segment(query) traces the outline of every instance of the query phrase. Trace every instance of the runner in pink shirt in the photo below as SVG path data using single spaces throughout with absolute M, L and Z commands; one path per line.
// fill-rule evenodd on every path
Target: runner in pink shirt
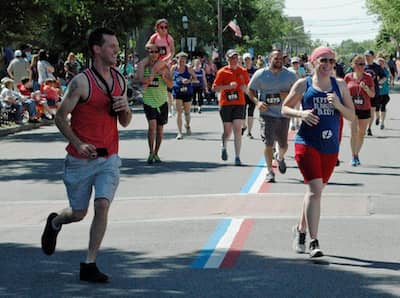
M 159 19 L 158 21 L 157 19 L 155 26 L 155 30 L 156 32 L 149 38 L 148 42 L 149 42 L 156 45 L 159 49 L 160 53 L 160 59 L 165 60 L 163 61 L 169 62 L 175 54 L 175 50 L 174 41 L 173 37 L 168 33 L 168 21 L 165 19 Z

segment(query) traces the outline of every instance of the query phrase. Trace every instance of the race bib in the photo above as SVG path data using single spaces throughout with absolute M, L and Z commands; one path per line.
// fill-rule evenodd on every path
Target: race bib
M 270 105 L 280 105 L 281 103 L 281 101 L 280 94 L 267 94 L 265 98 L 265 102 Z
M 188 91 L 188 87 L 187 86 L 183 86 L 179 88 L 179 92 L 182 93 L 187 93 Z
M 237 91 L 234 91 L 230 92 L 226 92 L 226 97 L 228 101 L 234 101 L 239 99 L 239 93 Z
M 353 96 L 352 98 L 355 105 L 363 105 L 364 103 L 364 98 L 361 96 Z
M 154 78 L 153 81 L 150 82 L 149 87 L 159 87 L 159 80 L 158 78 Z
M 162 47 L 160 47 L 158 48 L 160 56 L 161 55 L 166 55 L 167 53 L 166 47 L 164 46 Z

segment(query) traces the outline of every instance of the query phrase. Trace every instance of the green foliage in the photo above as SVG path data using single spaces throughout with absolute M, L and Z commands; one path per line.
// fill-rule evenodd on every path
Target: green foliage
M 379 51 L 383 52 L 392 53 L 396 52 L 397 49 L 400 44 L 400 19 L 399 15 L 400 7 L 400 0 L 366 0 L 367 7 L 369 11 L 374 14 L 378 15 L 382 25 L 380 33 L 377 38 L 377 47 Z
M 15 48 L 23 42 L 30 42 L 37 48 L 45 48 L 63 57 L 70 51 L 87 55 L 86 42 L 88 33 L 95 27 L 106 26 L 116 31 L 122 48 L 129 48 L 136 44 L 140 45 L 137 33 L 141 29 L 141 39 L 148 39 L 146 35 L 153 31 L 154 21 L 159 18 L 167 18 L 170 24 L 170 32 L 176 42 L 177 51 L 180 51 L 180 41 L 184 36 L 197 37 L 197 48 L 217 47 L 218 41 L 217 0 L 211 0 L 48 0 L 9 0 L 4 3 L 0 12 L 0 47 L 12 43 Z M 227 28 L 223 33 L 224 49 L 236 48 L 244 52 L 253 47 L 256 54 L 269 52 L 273 46 L 278 46 L 294 55 L 299 54 L 303 51 L 308 51 L 322 43 L 311 40 L 302 27 L 288 19 L 283 12 L 284 0 L 220 0 L 222 4 L 222 24 L 224 28 L 231 20 L 236 19 L 244 38 L 237 38 L 231 29 Z M 340 55 L 347 56 L 351 53 L 363 51 L 367 48 L 382 51 L 392 51 L 400 41 L 400 19 L 397 15 L 400 10 L 400 0 L 367 0 L 368 10 L 380 16 L 384 26 L 376 44 L 356 43 L 350 40 L 342 43 L 337 49 Z M 189 26 L 187 33 L 182 29 L 182 15 L 188 16 Z

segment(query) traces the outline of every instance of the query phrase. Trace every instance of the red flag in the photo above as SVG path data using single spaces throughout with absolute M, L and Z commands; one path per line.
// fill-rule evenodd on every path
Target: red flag
M 242 37 L 241 29 L 240 28 L 235 19 L 231 21 L 228 24 L 229 27 L 234 31 L 235 35 L 236 36 L 240 38 Z

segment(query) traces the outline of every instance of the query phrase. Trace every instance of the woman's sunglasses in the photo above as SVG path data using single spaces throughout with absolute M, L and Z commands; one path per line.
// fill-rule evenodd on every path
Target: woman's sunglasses
M 327 63 L 329 62 L 331 64 L 335 64 L 336 62 L 336 60 L 332 58 L 328 59 L 329 58 L 322 58 L 318 60 L 320 61 L 318 62 L 323 63 Z
M 157 50 L 148 50 L 147 52 L 151 54 L 159 53 L 159 51 Z
M 159 26 L 160 29 L 168 29 L 168 26 Z

